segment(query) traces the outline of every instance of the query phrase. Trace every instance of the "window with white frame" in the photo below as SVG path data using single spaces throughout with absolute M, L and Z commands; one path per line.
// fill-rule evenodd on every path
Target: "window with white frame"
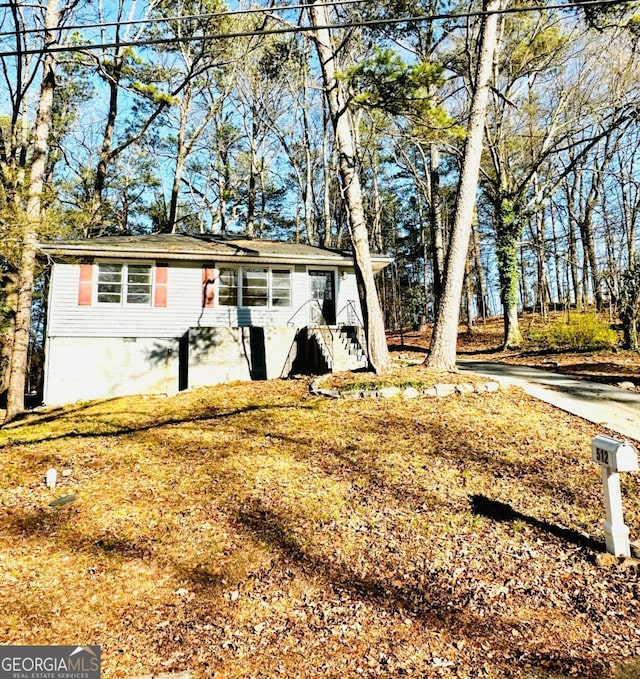
M 271 306 L 276 307 L 289 308 L 291 305 L 291 270 L 274 270 L 271 271 Z
M 245 307 L 259 307 L 268 306 L 269 300 L 269 270 L 265 268 L 246 268 L 242 270 L 242 298 L 241 305 Z
M 219 283 L 219 304 L 225 306 L 238 306 L 238 268 L 225 268 L 221 267 L 219 271 L 219 275 L 218 279 Z
M 132 305 L 150 305 L 152 297 L 152 265 L 140 264 L 98 263 L 97 300 L 100 303 Z
M 272 269 L 264 267 L 245 267 L 241 268 L 221 267 L 218 280 L 219 290 L 219 303 L 223 306 L 282 308 L 291 308 L 291 269 Z

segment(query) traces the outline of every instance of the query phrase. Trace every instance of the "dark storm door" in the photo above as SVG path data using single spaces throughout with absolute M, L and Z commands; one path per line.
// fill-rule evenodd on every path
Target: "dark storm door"
M 312 303 L 311 306 L 311 323 L 315 325 L 335 325 L 336 321 L 336 301 L 335 278 L 335 272 L 330 270 L 308 270 Z

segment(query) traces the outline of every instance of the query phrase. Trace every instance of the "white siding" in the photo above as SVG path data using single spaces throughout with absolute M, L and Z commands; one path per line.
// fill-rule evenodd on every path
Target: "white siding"
M 191 327 L 227 327 L 307 325 L 309 318 L 305 304 L 309 298 L 309 287 L 305 266 L 295 267 L 292 272 L 292 304 L 290 309 L 241 308 L 221 307 L 215 309 L 202 307 L 202 270 L 200 264 L 175 266 L 168 266 L 167 307 L 124 306 L 107 304 L 78 305 L 79 265 L 67 264 L 56 264 L 53 269 L 50 298 L 48 336 L 99 337 L 180 337 Z M 337 311 L 343 309 L 349 300 L 353 300 L 361 317 L 354 272 L 344 270 L 338 277 L 338 290 Z

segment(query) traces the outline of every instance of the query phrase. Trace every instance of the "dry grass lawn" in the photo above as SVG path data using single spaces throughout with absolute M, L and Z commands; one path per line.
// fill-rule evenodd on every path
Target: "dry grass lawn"
M 0 430 L 0 589 L 1 593 L 0 644 L 100 644 L 105 679 L 191 669 L 195 678 L 231 677 L 634 677 L 640 675 L 640 588 L 636 563 L 601 564 L 603 503 L 598 469 L 590 460 L 589 439 L 599 432 L 582 421 L 535 402 L 516 390 L 433 399 L 333 400 L 309 395 L 306 381 L 275 381 L 192 390 L 172 398 L 127 398 L 42 411 Z M 640 530 L 640 493 L 637 479 L 628 473 L 624 480 L 626 518 L 634 537 Z M 44 487 L 47 468 L 56 467 L 61 477 L 55 491 Z M 58 507 L 48 506 L 55 498 L 71 495 L 76 499 Z M 417 368 L 404 368 L 412 379 L 430 379 Z

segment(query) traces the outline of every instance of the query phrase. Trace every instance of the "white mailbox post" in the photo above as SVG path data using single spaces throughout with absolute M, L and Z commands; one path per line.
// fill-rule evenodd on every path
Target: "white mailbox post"
M 605 501 L 606 519 L 603 525 L 604 529 L 607 551 L 616 556 L 630 556 L 629 529 L 624 523 L 622 507 L 619 472 L 639 471 L 637 451 L 632 445 L 604 436 L 597 436 L 592 441 L 592 459 L 601 465 L 601 470 Z

